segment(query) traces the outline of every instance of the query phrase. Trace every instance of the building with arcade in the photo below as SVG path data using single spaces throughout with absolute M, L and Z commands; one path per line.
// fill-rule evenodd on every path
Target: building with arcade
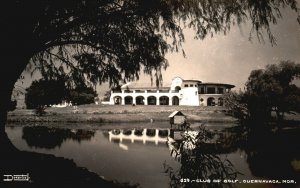
M 208 82 L 204 83 L 198 80 L 185 80 L 179 77 L 175 77 L 170 84 L 166 84 L 162 86 L 158 87 L 154 87 L 149 83 L 136 83 L 132 82 L 125 84 L 121 86 L 121 90 L 117 91 L 112 91 L 109 103 L 111 105 L 175 105 L 198 106 L 223 106 L 223 97 L 224 93 L 228 92 L 235 87 L 234 85 L 222 83 L 212 83 Z

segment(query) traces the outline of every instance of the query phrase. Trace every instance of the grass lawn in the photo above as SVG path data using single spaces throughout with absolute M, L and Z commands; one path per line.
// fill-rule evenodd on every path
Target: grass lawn
M 106 122 L 104 123 L 113 122 L 139 122 L 162 121 L 169 121 L 168 117 L 173 111 L 178 110 L 182 112 L 187 116 L 188 121 L 209 122 L 233 122 L 237 120 L 225 114 L 225 109 L 222 107 L 216 107 L 172 106 L 155 106 L 147 105 L 149 106 L 139 105 L 135 106 L 127 105 L 99 105 L 92 104 L 88 105 L 79 105 L 76 110 L 74 107 L 70 107 L 58 108 L 50 107 L 46 109 L 46 115 L 42 116 L 36 116 L 33 110 L 22 109 L 18 109 L 8 113 L 8 122 Z

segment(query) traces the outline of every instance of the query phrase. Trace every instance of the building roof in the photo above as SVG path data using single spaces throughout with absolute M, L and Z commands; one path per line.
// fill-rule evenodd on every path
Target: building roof
M 235 86 L 230 84 L 220 83 L 207 82 L 199 84 L 200 85 L 212 85 L 225 86 L 229 88 L 234 88 Z
M 194 82 L 203 83 L 199 80 L 195 80 L 189 79 L 191 80 L 183 80 L 183 82 Z
M 155 83 L 148 82 L 148 83 L 133 82 L 129 82 L 121 86 L 122 89 L 157 89 L 170 89 L 172 83 L 163 83 L 158 87 L 157 88 Z M 199 80 L 196 80 L 191 79 L 187 80 L 183 80 L 183 82 L 195 82 L 200 85 L 211 85 L 224 86 L 228 88 L 234 88 L 235 86 L 230 84 L 220 83 L 206 82 L 204 83 Z M 178 78 L 182 79 L 179 77 L 178 77 Z
M 175 116 L 176 115 L 184 116 L 184 114 L 180 111 L 174 111 L 173 113 L 168 116 L 170 118 Z
M 123 89 L 127 89 L 125 88 L 132 89 L 159 89 L 157 88 L 162 89 L 169 89 L 171 84 L 169 83 L 163 84 L 162 86 L 156 87 L 156 85 L 155 84 L 147 83 L 141 83 L 133 82 L 135 83 L 130 82 L 130 83 L 125 84 L 120 87 Z

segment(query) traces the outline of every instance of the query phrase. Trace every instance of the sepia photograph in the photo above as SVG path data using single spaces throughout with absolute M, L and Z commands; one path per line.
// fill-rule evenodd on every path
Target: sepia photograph
M 0 80 L 0 188 L 76 187 L 119 188 L 278 188 L 286 187 L 300 188 L 300 0 L 5 0 L 0 7 L 0 55 L 1 59 Z

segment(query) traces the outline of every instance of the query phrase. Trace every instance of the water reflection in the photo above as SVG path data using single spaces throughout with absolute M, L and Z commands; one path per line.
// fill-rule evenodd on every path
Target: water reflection
M 7 128 L 6 131 L 10 139 L 16 147 L 14 150 L 1 150 L 0 161 L 0 187 L 74 187 L 113 187 L 117 188 L 126 187 L 137 187 L 137 185 L 131 184 L 131 185 L 119 183 L 114 181 L 106 180 L 95 173 L 86 168 L 78 166 L 74 161 L 63 157 L 59 157 L 49 154 L 45 154 L 33 152 L 29 149 L 21 145 L 25 142 L 24 137 L 21 139 L 23 130 L 25 130 L 25 139 L 32 134 L 40 134 L 40 136 L 46 135 L 39 133 L 50 132 L 49 135 L 53 135 L 53 133 L 61 133 L 60 129 L 46 129 L 38 127 L 34 128 L 30 127 L 30 128 L 15 127 L 13 128 Z M 77 131 L 72 134 L 66 134 L 70 137 L 79 140 L 81 131 Z M 40 139 L 33 139 L 33 141 L 40 141 Z M 59 134 L 62 139 L 65 140 L 63 136 Z M 38 146 L 35 150 L 40 151 Z
M 170 136 L 170 129 L 148 129 L 144 128 L 146 129 L 115 129 L 108 131 L 108 137 L 110 142 L 113 141 L 120 142 L 127 141 L 131 141 L 131 143 L 137 142 L 141 142 L 144 144 L 152 142 L 156 144 L 157 145 L 160 143 L 166 143 L 168 140 L 168 136 Z
M 32 127 L 24 127 L 23 129 L 23 133 L 22 137 L 30 147 L 33 147 L 51 149 L 56 147 L 60 147 L 65 140 L 70 139 L 74 140 L 80 143 L 83 140 L 91 140 L 91 138 L 95 135 L 95 131 L 94 130 L 74 129 L 50 128 L 43 126 L 36 126 Z
M 284 130 L 274 133 L 270 131 L 260 132 L 252 132 L 248 134 L 247 140 L 244 145 L 244 149 L 247 155 L 247 162 L 251 170 L 252 174 L 259 177 L 263 177 L 271 179 L 279 179 L 294 180 L 299 183 L 300 181 L 300 141 L 299 143 L 300 130 L 296 129 L 291 129 L 289 130 Z
M 85 168 L 79 167 L 71 160 L 66 159 L 61 157 L 56 157 L 52 155 L 46 154 L 42 154 L 33 152 L 21 151 L 15 151 L 13 152 L 1 152 L 0 159 L 0 167 L 1 171 L 0 174 L 3 179 L 9 175 L 17 175 L 24 174 L 29 177 L 29 181 L 4 181 L 3 182 L 1 178 L 0 184 L 1 187 L 58 187 L 113 187 L 117 188 L 128 187 L 138 187 L 137 185 L 133 185 L 123 184 L 115 182 L 105 180 L 94 173 Z
M 62 157 L 73 160 L 78 166 L 82 166 L 95 173 L 108 179 L 133 184 L 140 184 L 142 188 L 163 187 L 223 187 L 223 184 L 199 182 L 216 179 L 247 179 L 291 179 L 296 181 L 298 186 L 300 180 L 300 157 L 299 153 L 300 144 L 299 139 L 300 131 L 292 130 L 286 130 L 279 132 L 258 132 L 246 133 L 236 127 L 232 129 L 213 129 L 207 125 L 205 130 L 195 128 L 193 134 L 185 134 L 181 141 L 172 139 L 174 132 L 164 126 L 160 128 L 147 127 L 139 125 L 121 128 L 116 129 L 117 125 L 112 125 L 111 129 L 73 129 L 38 126 L 7 128 L 7 132 L 14 145 L 22 150 L 53 154 L 58 157 Z M 184 182 L 188 180 L 198 180 L 198 182 Z M 231 186 L 235 184 L 225 184 L 225 186 Z M 198 134 L 201 130 L 203 134 Z M 168 176 L 162 172 L 167 172 Z
M 182 132 L 182 140 L 170 140 L 169 143 L 171 149 L 171 153 L 174 158 L 178 160 L 181 165 L 178 171 L 166 163 L 164 163 L 165 172 L 169 175 L 170 179 L 170 187 L 231 187 L 235 184 L 229 183 L 224 184 L 222 181 L 225 180 L 230 180 L 235 181 L 239 173 L 235 168 L 232 162 L 228 158 L 218 155 L 220 149 L 222 149 L 221 152 L 231 152 L 231 150 L 226 150 L 229 148 L 224 148 L 224 144 L 222 144 L 221 139 L 224 139 L 224 135 L 213 132 L 208 131 L 202 126 L 196 131 L 188 131 Z M 220 180 L 220 182 L 212 182 L 216 180 Z
M 170 129 L 166 129 L 140 128 L 135 128 L 133 129 L 114 129 L 103 132 L 104 136 L 108 138 L 109 142 L 116 144 L 122 149 L 126 151 L 130 149 L 130 144 L 140 144 L 147 145 L 166 146 L 166 144 L 168 140 L 168 136 L 170 136 Z
M 12 128 L 7 127 L 7 132 L 14 145 L 19 149 L 25 151 L 32 151 L 42 153 L 52 154 L 58 157 L 62 157 L 73 160 L 79 167 L 87 168 L 89 171 L 94 172 L 108 180 L 113 180 L 119 182 L 127 182 L 131 185 L 139 184 L 144 188 L 160 187 L 164 188 L 168 188 L 168 178 L 163 173 L 163 168 L 162 164 L 165 160 L 175 166 L 173 159 L 169 154 L 169 150 L 165 142 L 159 142 L 156 145 L 155 141 L 147 141 L 145 142 L 137 140 L 132 141 L 128 139 L 122 139 L 122 142 L 116 143 L 109 139 L 109 132 L 114 129 L 108 130 L 106 126 L 105 129 L 93 129 L 90 139 L 83 139 L 80 143 L 72 139 L 74 137 L 72 129 L 60 128 L 47 128 L 19 127 Z M 156 130 L 152 128 L 145 132 L 143 128 L 134 128 L 130 129 L 126 128 L 119 131 L 127 135 L 131 132 L 137 136 L 143 137 L 144 132 L 148 138 L 154 138 L 153 132 L 156 133 Z M 52 139 L 51 137 L 58 141 L 51 145 L 47 143 L 47 139 Z M 166 132 L 162 131 L 158 131 L 160 138 L 166 137 Z M 32 143 L 28 142 L 28 137 L 33 136 Z M 60 142 L 61 147 L 52 148 Z M 47 138 L 42 139 L 43 136 Z

